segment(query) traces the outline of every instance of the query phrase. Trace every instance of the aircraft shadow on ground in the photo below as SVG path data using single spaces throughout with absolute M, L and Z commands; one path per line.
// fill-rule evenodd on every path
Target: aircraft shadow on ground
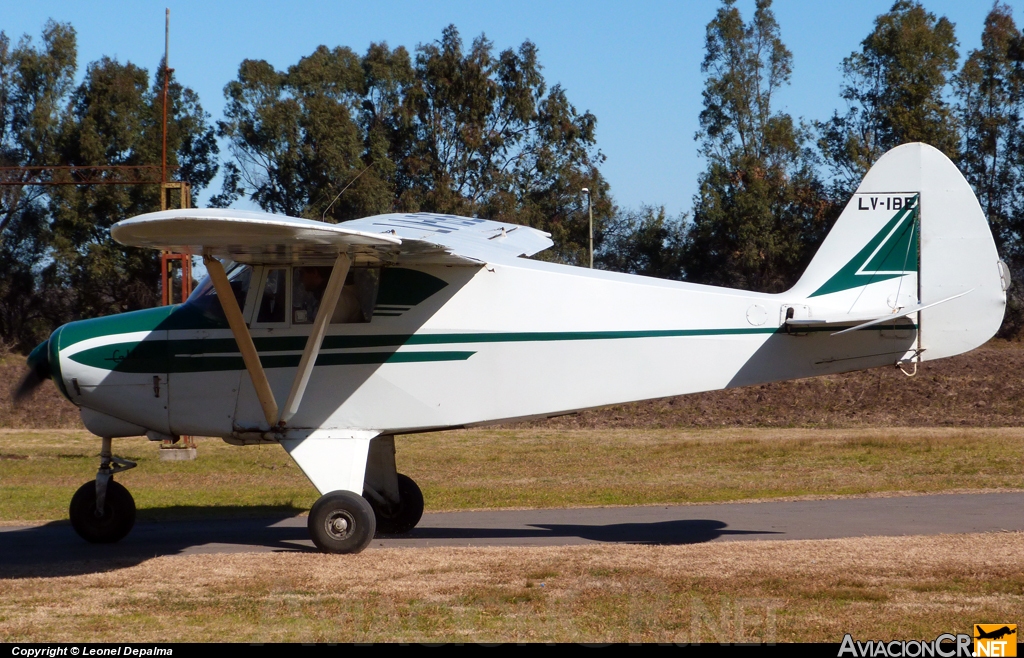
M 79 538 L 68 522 L 60 521 L 34 527 L 0 532 L 0 579 L 70 576 L 105 572 L 134 566 L 154 557 L 180 554 L 212 544 L 222 544 L 224 552 L 245 552 L 251 550 L 292 551 L 313 551 L 304 520 L 296 518 L 297 509 L 290 506 L 268 507 L 260 508 L 260 518 L 251 518 L 251 508 L 225 507 L 204 509 L 203 519 L 181 520 L 172 508 L 161 513 L 171 520 L 139 522 L 128 537 L 117 544 L 105 545 L 90 544 Z M 420 527 L 401 538 L 416 540 L 525 540 L 575 538 L 598 542 L 672 545 L 708 542 L 725 535 L 757 535 L 778 534 L 768 531 L 729 530 L 726 523 L 716 520 L 695 519 L 657 522 L 598 525 L 563 524 L 537 524 L 516 528 Z M 293 523 L 280 523 L 291 518 Z M 238 518 L 248 513 L 249 518 Z
M 578 538 L 596 542 L 668 545 L 702 543 L 712 541 L 724 535 L 757 535 L 782 534 L 771 531 L 728 530 L 726 522 L 704 519 L 688 519 L 646 523 L 630 523 L 599 525 L 567 524 L 530 524 L 529 528 L 417 528 L 406 537 L 418 539 L 497 539 Z
M 244 506 L 221 506 L 200 508 L 181 506 L 148 510 L 125 539 L 115 544 L 91 544 L 79 538 L 68 521 L 56 521 L 35 527 L 11 530 L 0 529 L 0 580 L 21 578 L 70 576 L 109 571 L 134 566 L 154 557 L 179 554 L 210 544 L 225 544 L 234 552 L 244 552 L 249 547 L 277 550 L 305 550 L 304 546 L 293 543 L 310 539 L 305 524 L 277 525 L 282 521 L 295 518 L 302 509 L 287 505 L 254 507 Z

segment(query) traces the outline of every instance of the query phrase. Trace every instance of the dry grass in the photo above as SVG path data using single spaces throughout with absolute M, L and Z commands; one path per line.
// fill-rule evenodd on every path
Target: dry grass
M 132 567 L 73 577 L 0 580 L 0 641 L 318 641 L 505 641 L 626 642 L 839 641 L 847 631 L 859 639 L 932 639 L 941 632 L 969 632 L 973 623 L 1017 622 L 1024 605 L 1024 537 L 1019 533 L 801 541 L 740 542 L 674 546 L 589 546 L 526 548 L 377 549 L 353 557 L 304 553 L 201 555 L 157 558 Z
M 238 448 L 213 439 L 201 440 L 200 458 L 192 462 L 161 462 L 158 457 L 159 445 L 142 438 L 114 440 L 115 454 L 137 462 L 139 467 L 117 476 L 118 480 L 128 486 L 144 519 L 177 516 L 259 515 L 269 508 L 297 513 L 310 506 L 318 494 L 282 449 L 276 446 Z M 0 430 L 0 521 L 66 519 L 68 500 L 81 484 L 94 477 L 98 462 L 99 440 L 85 430 Z
M 398 442 L 400 463 L 425 487 L 432 508 L 538 507 L 706 502 L 803 496 L 860 495 L 881 492 L 933 492 L 967 488 L 1024 488 L 1024 464 L 1017 456 L 1024 451 L 1024 429 L 956 429 L 934 428 L 824 430 L 759 428 L 718 430 L 559 430 L 523 428 L 514 430 L 479 430 L 405 437 Z
M 976 429 L 935 428 L 817 430 L 764 428 L 715 430 L 561 430 L 523 428 L 459 431 L 398 437 L 398 467 L 422 485 L 429 510 L 655 504 L 782 498 L 1024 488 L 1024 428 Z M 213 439 L 199 441 L 199 459 L 193 462 L 159 462 L 157 446 L 143 439 L 115 440 L 115 452 L 138 462 L 140 467 L 118 477 L 134 494 L 142 517 L 258 514 L 270 507 L 280 511 L 307 509 L 318 495 L 279 446 L 235 447 Z M 85 431 L 0 431 L 0 521 L 62 519 L 72 492 L 95 473 L 98 441 Z

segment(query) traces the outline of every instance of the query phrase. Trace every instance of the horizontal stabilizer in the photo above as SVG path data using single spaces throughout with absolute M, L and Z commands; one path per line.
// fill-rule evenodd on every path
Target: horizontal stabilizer
M 815 327 L 826 327 L 832 325 L 859 323 L 854 326 L 838 331 L 830 335 L 839 335 L 907 316 L 966 295 L 972 291 L 969 290 L 935 302 L 924 304 L 917 304 L 896 309 L 889 313 L 872 316 L 852 316 L 848 314 L 839 314 L 807 319 L 787 319 L 786 324 L 797 330 Z

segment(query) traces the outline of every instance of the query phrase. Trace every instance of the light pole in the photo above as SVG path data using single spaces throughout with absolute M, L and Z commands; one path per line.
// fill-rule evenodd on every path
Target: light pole
M 593 270 L 593 218 L 592 211 L 591 194 L 589 188 L 583 188 L 581 192 L 587 194 L 589 223 L 589 267 Z

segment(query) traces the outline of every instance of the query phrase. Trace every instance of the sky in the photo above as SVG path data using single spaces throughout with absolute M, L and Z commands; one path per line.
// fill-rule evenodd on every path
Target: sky
M 482 32 L 499 50 L 534 41 L 548 86 L 560 83 L 577 109 L 597 116 L 597 144 L 607 159 L 601 168 L 619 207 L 662 206 L 672 215 L 689 210 L 703 164 L 694 141 L 701 104 L 705 28 L 720 4 L 719 0 L 631 1 L 518 0 L 510 3 L 455 1 L 317 1 L 263 2 L 162 0 L 91 2 L 0 0 L 0 29 L 14 40 L 26 33 L 37 41 L 46 19 L 72 23 L 78 34 L 80 75 L 88 64 L 104 55 L 145 67 L 153 72 L 164 52 L 164 8 L 171 9 L 170 63 L 179 81 L 195 90 L 214 121 L 222 116 L 224 84 L 235 78 L 242 59 L 263 59 L 283 70 L 320 46 L 347 46 L 362 54 L 373 41 L 412 48 L 439 39 L 445 25 L 456 25 L 467 44 Z M 840 97 L 840 64 L 872 30 L 875 17 L 891 8 L 893 0 L 862 0 L 855 2 L 776 0 L 773 7 L 783 40 L 794 56 L 791 84 L 779 94 L 778 108 L 797 119 L 822 120 L 846 106 Z M 922 5 L 938 16 L 946 16 L 955 24 L 962 57 L 979 46 L 985 17 L 993 5 L 986 0 L 923 0 Z M 747 21 L 753 16 L 754 0 L 739 0 L 737 5 Z M 1024 0 L 1009 3 L 1019 26 L 1024 22 Z M 200 204 L 220 187 L 219 179 L 200 195 Z

